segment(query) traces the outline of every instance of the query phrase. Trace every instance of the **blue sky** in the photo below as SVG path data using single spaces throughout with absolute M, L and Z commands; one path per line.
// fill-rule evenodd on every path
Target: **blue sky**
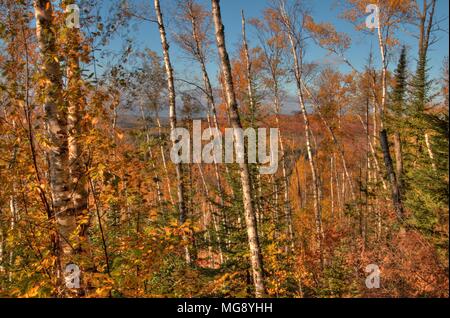
M 339 32 L 345 32 L 351 37 L 352 45 L 345 55 L 357 69 L 362 69 L 366 62 L 372 45 L 373 46 L 375 66 L 380 66 L 376 34 L 370 34 L 356 31 L 353 25 L 339 17 L 342 10 L 336 0 L 305 0 L 310 8 L 314 19 L 318 22 L 328 22 L 333 24 Z M 241 42 L 241 20 L 240 11 L 244 10 L 247 20 L 254 17 L 261 17 L 263 10 L 269 6 L 270 0 L 222 0 L 221 5 L 223 22 L 225 26 L 226 41 L 229 52 L 232 58 Z M 437 11 L 437 19 L 444 19 L 442 26 L 446 31 L 437 34 L 440 39 L 430 50 L 429 56 L 432 76 L 440 75 L 443 58 L 448 55 L 448 22 L 449 0 L 438 0 Z M 137 47 L 142 48 L 146 47 L 160 53 L 161 49 L 159 34 L 156 24 L 147 22 L 139 22 L 129 35 L 135 39 Z M 194 63 L 188 60 L 171 40 L 170 52 L 175 71 L 178 77 L 192 78 L 198 69 Z M 349 67 L 344 64 L 336 64 L 337 59 L 320 48 L 316 47 L 311 43 L 308 47 L 305 59 L 309 62 L 326 60 L 344 72 L 350 71 Z M 406 44 L 409 48 L 411 69 L 414 69 L 415 59 L 417 50 L 416 46 L 417 40 L 410 34 L 418 32 L 415 27 L 408 27 L 409 34 L 401 31 L 396 35 L 402 44 Z M 174 23 L 171 22 L 173 9 L 175 1 L 171 0 L 162 0 L 161 4 L 166 25 L 169 35 L 174 31 Z M 215 82 L 218 70 L 217 55 L 214 55 L 208 67 L 211 76 Z M 141 14 L 146 15 L 153 15 L 153 0 L 129 0 L 133 2 L 143 1 L 145 8 Z M 123 38 L 116 37 L 109 47 L 117 49 L 123 46 Z M 248 26 L 249 45 L 254 47 L 258 43 L 252 35 L 252 27 Z M 390 66 L 391 70 L 395 68 L 398 52 L 394 52 Z M 210 0 L 198 0 L 204 4 L 210 10 Z M 213 46 L 213 53 L 217 52 Z

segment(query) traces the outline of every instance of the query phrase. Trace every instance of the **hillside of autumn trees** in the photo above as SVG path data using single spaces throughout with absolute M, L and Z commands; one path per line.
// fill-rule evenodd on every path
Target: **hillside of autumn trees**
M 354 32 L 377 40 L 363 52 L 364 66 L 354 62 L 348 52 L 354 44 L 352 37 L 331 23 L 320 21 L 307 0 L 270 0 L 257 18 L 236 10 L 238 25 L 225 25 L 221 15 L 228 1 L 166 0 L 130 1 L 59 0 L 0 0 L 0 297 L 272 297 L 287 298 L 346 297 L 448 297 L 449 105 L 448 56 L 431 63 L 429 54 L 438 41 L 448 42 L 448 14 L 436 11 L 440 0 L 337 0 L 341 20 L 354 25 Z M 259 163 L 173 163 L 169 151 L 178 142 L 171 134 L 178 126 L 192 129 L 193 119 L 201 119 L 203 128 L 278 128 L 278 169 L 275 174 L 259 174 Z M 151 40 L 159 50 L 141 48 L 137 38 L 123 36 L 142 26 L 159 32 Z M 366 28 L 366 7 L 375 3 L 379 10 L 379 28 Z M 311 46 L 321 50 L 341 65 L 314 60 Z M 191 67 L 183 70 L 173 60 L 174 54 L 182 54 Z M 367 276 L 379 274 L 379 286 L 367 286 Z M 239 29 L 239 43 L 230 43 L 226 38 Z M 74 4 L 80 8 L 80 27 L 75 26 L 78 12 Z M 284 111 L 288 104 L 296 109 L 293 113 Z

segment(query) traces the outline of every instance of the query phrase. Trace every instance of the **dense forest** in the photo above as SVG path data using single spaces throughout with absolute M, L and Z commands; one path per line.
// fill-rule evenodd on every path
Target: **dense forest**
M 448 297 L 449 277 L 449 169 L 449 84 L 448 51 L 437 50 L 439 61 L 429 55 L 438 43 L 448 44 L 448 13 L 437 10 L 444 0 L 349 0 L 323 1 L 324 10 L 336 9 L 342 22 L 352 25 L 353 34 L 341 31 L 339 24 L 324 21 L 308 0 L 268 0 L 258 16 L 247 16 L 246 5 L 233 13 L 236 26 L 226 24 L 222 14 L 231 1 L 207 0 L 57 0 L 0 0 L 0 297 L 259 297 L 294 298 L 345 297 Z M 202 130 L 225 132 L 226 128 L 247 129 L 276 128 L 276 136 L 262 146 L 258 134 L 258 148 L 276 144 L 276 173 L 260 173 L 264 163 L 245 160 L 231 162 L 194 160 L 187 162 L 173 161 L 173 150 L 181 140 L 174 131 L 184 126 L 191 133 L 199 124 Z M 251 154 L 250 140 L 235 132 L 231 142 L 246 160 Z M 354 33 L 369 40 L 358 61 L 352 53 Z M 188 148 L 207 145 L 209 139 L 197 141 L 189 135 Z M 138 41 L 157 32 L 151 49 Z M 325 53 L 327 59 L 316 59 L 315 49 Z M 173 61 L 181 54 L 188 68 Z M 222 153 L 224 149 L 212 143 L 211 151 Z M 238 42 L 227 39 L 239 31 Z

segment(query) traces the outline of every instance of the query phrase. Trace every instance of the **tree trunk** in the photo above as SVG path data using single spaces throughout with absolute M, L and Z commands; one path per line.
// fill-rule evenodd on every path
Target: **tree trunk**
M 341 198 L 341 183 L 340 183 L 338 171 L 337 166 L 335 155 L 336 154 L 333 154 L 334 170 L 334 174 L 336 185 L 336 200 L 339 214 L 339 218 L 343 217 L 342 216 L 342 210 L 343 204 Z
M 378 33 L 378 42 L 380 51 L 382 67 L 382 97 L 381 104 L 379 109 L 380 119 L 380 125 L 381 129 L 384 129 L 384 115 L 386 106 L 387 82 L 387 71 L 386 50 L 385 43 L 383 43 L 382 32 L 381 26 L 377 27 Z
M 252 64 L 250 58 L 247 41 L 246 34 L 246 29 L 244 11 L 241 11 L 242 27 L 243 47 L 245 55 L 246 74 L 247 78 L 247 89 L 249 104 L 249 108 L 251 116 L 251 127 L 253 127 L 256 107 L 254 96 L 253 84 L 252 71 Z
M 399 189 L 398 181 L 396 177 L 392 162 L 392 159 L 389 150 L 389 146 L 387 132 L 384 126 L 384 116 L 386 107 L 387 95 L 387 71 L 386 48 L 386 43 L 383 42 L 381 26 L 378 26 L 378 39 L 381 58 L 382 66 L 382 99 L 379 111 L 380 119 L 380 145 L 382 149 L 385 163 L 390 183 L 391 183 L 391 188 L 393 205 L 399 219 L 403 219 L 403 208 L 400 190 Z
M 256 297 L 263 297 L 265 294 L 265 288 L 263 272 L 262 259 L 257 229 L 257 225 L 252 203 L 250 177 L 247 163 L 244 162 L 239 164 L 243 195 L 244 208 L 250 252 L 250 257 Z M 224 77 L 224 84 L 226 93 L 227 107 L 229 109 L 231 125 L 235 130 L 235 144 L 237 148 L 244 151 L 244 158 L 246 158 L 243 136 L 238 133 L 237 129 L 242 129 L 238 109 L 233 83 L 230 63 L 225 43 L 224 27 L 222 21 L 220 9 L 219 0 L 211 0 L 213 17 L 216 33 L 216 39 L 220 57 L 222 70 Z
M 433 170 L 436 171 L 436 166 L 433 152 L 432 151 L 431 145 L 428 132 L 427 134 L 426 132 L 424 135 L 425 142 L 427 149 L 428 154 L 430 158 Z
M 70 208 L 69 180 L 68 167 L 69 165 L 67 131 L 67 110 L 64 104 L 63 95 L 62 73 L 60 68 L 56 45 L 56 38 L 52 4 L 50 0 L 35 0 L 34 5 L 36 24 L 36 34 L 40 49 L 41 69 L 41 88 L 44 106 L 46 128 L 48 137 L 49 149 L 47 154 L 49 165 L 49 172 L 50 188 L 52 196 L 52 217 L 56 219 L 56 223 L 59 239 L 60 265 L 62 269 L 72 262 L 74 250 L 70 241 L 70 237 L 76 231 L 76 216 Z
M 330 217 L 333 221 L 334 215 L 334 192 L 333 175 L 334 167 L 333 156 L 331 156 L 330 159 L 330 196 L 331 206 Z
M 192 30 L 192 36 L 195 42 L 195 56 L 199 63 L 200 63 L 202 74 L 204 89 L 205 94 L 209 105 L 209 109 L 207 113 L 208 123 L 210 130 L 213 126 L 218 131 L 220 131 L 217 115 L 215 100 L 210 79 L 206 66 L 206 58 L 202 49 L 202 42 L 195 13 L 192 7 L 192 3 L 188 3 L 189 7 L 189 12 L 191 20 Z M 228 231 L 228 223 L 227 218 L 223 211 L 225 203 L 224 198 L 224 192 L 221 181 L 218 164 L 214 157 L 214 170 L 216 182 L 216 186 L 220 201 L 221 209 L 220 213 L 221 221 L 226 232 Z M 212 114 L 213 124 L 212 126 L 211 123 L 210 112 Z M 234 193 L 232 189 L 232 195 L 234 198 Z M 218 233 L 216 234 L 220 236 L 222 234 Z
M 250 127 L 254 128 L 255 117 L 256 109 L 256 103 L 254 95 L 254 89 L 252 71 L 252 64 L 249 53 L 247 40 L 246 33 L 246 25 L 244 13 L 242 9 L 241 14 L 242 33 L 243 41 L 243 46 L 245 57 L 245 61 L 247 81 L 247 88 L 248 100 L 250 116 Z M 261 178 L 258 173 L 256 177 L 256 182 L 252 182 L 253 189 L 256 194 L 255 207 L 257 219 L 257 222 L 262 223 L 263 213 L 261 203 L 262 195 L 261 182 Z M 259 227 L 259 236 L 262 238 L 263 233 Z
M 4 254 L 6 242 L 6 234 L 7 230 L 2 226 L 1 228 L 0 226 L 0 274 L 3 275 L 6 273 L 5 268 L 3 265 L 4 263 L 5 265 Z M 3 218 L 2 211 L 1 209 L 0 212 L 0 218 Z
M 150 141 L 151 141 L 150 136 L 149 128 L 148 125 L 147 120 L 145 117 L 144 109 L 141 103 L 140 107 L 141 117 L 143 121 L 144 125 L 145 136 L 146 136 L 147 149 L 152 168 L 154 171 L 154 181 L 156 185 L 158 203 L 161 209 L 161 206 L 163 202 L 163 194 L 161 188 L 161 183 L 157 170 L 154 159 L 153 152 L 151 148 Z
M 323 241 L 324 235 L 322 225 L 322 212 L 320 200 L 320 189 L 319 180 L 317 174 L 316 164 L 313 155 L 311 135 L 311 131 L 308 113 L 307 112 L 303 94 L 301 72 L 300 64 L 298 54 L 298 48 L 295 40 L 291 32 L 288 32 L 289 41 L 291 46 L 291 51 L 294 62 L 294 68 L 299 104 L 303 118 L 305 133 L 306 145 L 312 180 L 315 218 L 316 228 L 316 237 L 320 255 L 320 262 L 322 269 L 324 264 L 323 251 Z
M 156 12 L 164 58 L 164 62 L 166 71 L 169 96 L 169 112 L 172 144 L 176 145 L 176 139 L 173 133 L 177 127 L 176 108 L 176 96 L 174 82 L 173 70 L 170 59 L 169 50 L 169 45 L 167 41 L 163 18 L 160 7 L 160 3 L 159 0 L 154 0 L 155 12 Z M 186 220 L 187 213 L 184 198 L 184 187 L 182 173 L 182 167 L 180 163 L 175 165 L 177 184 L 178 205 L 179 219 L 179 223 L 183 224 Z M 188 248 L 186 246 L 186 260 L 189 264 L 190 258 Z
M 163 166 L 166 178 L 166 182 L 169 196 L 169 200 L 172 205 L 174 204 L 171 186 L 169 173 L 168 169 L 167 164 L 165 153 L 164 145 L 162 137 L 162 127 L 161 122 L 159 117 L 159 113 L 160 112 L 156 111 L 156 120 L 158 128 L 158 136 L 160 144 L 161 159 L 162 159 Z
M 394 136 L 394 148 L 396 164 L 396 173 L 398 184 L 400 191 L 402 191 L 403 185 L 402 178 L 403 180 L 402 174 L 403 176 L 403 160 L 402 149 L 400 133 L 395 131 Z
M 390 155 L 388 139 L 386 130 L 384 128 L 380 133 L 380 142 L 383 153 L 385 164 L 387 169 L 387 173 L 391 184 L 392 199 L 395 210 L 397 214 L 398 219 L 403 220 L 403 207 L 401 198 L 401 194 L 399 189 L 398 184 L 393 165 L 391 155 Z
M 419 52 L 419 62 L 422 58 L 426 60 L 426 58 L 430 44 L 430 36 L 432 31 L 433 25 L 434 16 L 436 7 L 436 0 L 433 0 L 429 3 L 426 1 L 423 2 L 423 11 L 421 15 L 420 21 Z M 430 158 L 433 170 L 436 171 L 436 165 L 434 161 L 434 156 L 429 140 L 429 134 L 425 131 L 424 137 L 428 155 Z M 427 80 L 423 77 L 422 81 L 424 82 Z M 425 76 L 425 73 L 420 75 Z
M 224 261 L 224 256 L 222 250 L 222 246 L 221 237 L 216 219 L 215 212 L 212 204 L 209 200 L 209 192 L 205 179 L 202 167 L 200 163 L 197 163 L 202 182 L 204 190 L 205 196 L 206 201 L 207 199 L 208 210 L 213 222 L 214 230 L 216 231 L 218 247 L 219 247 L 219 255 L 220 263 L 221 265 Z M 211 237 L 209 230 L 205 227 L 205 231 L 208 235 L 209 242 L 210 241 L 211 241 L 210 237 Z M 214 267 L 214 263 L 212 266 Z
M 67 43 L 67 77 L 68 81 L 67 90 L 68 112 L 68 140 L 69 162 L 69 168 L 71 183 L 71 197 L 73 208 L 73 212 L 77 218 L 78 223 L 82 223 L 79 234 L 80 239 L 86 235 L 88 222 L 84 219 L 88 218 L 88 193 L 86 188 L 86 184 L 82 145 L 79 138 L 82 134 L 82 122 L 81 118 L 83 117 L 85 101 L 82 90 L 82 82 L 80 65 L 79 60 L 81 40 L 80 31 L 76 28 L 72 29 L 66 29 Z M 70 5 L 76 2 L 73 0 L 67 0 L 65 4 Z
M 276 124 L 279 131 L 279 139 L 281 155 L 282 170 L 284 190 L 284 207 L 287 225 L 287 231 L 288 237 L 291 242 L 291 249 L 295 248 L 294 233 L 293 228 L 292 213 L 292 209 L 290 200 L 289 187 L 289 179 L 287 174 L 286 159 L 286 154 L 281 130 L 280 125 L 280 120 L 279 118 L 281 106 L 279 94 L 278 85 L 276 82 L 276 78 L 272 78 L 275 82 L 275 105 L 276 115 L 275 113 Z M 302 198 L 299 199 L 302 200 Z
M 367 139 L 370 149 L 370 153 L 371 152 L 374 163 L 375 169 L 376 169 L 376 173 L 380 178 L 382 183 L 383 189 L 387 190 L 387 186 L 382 175 L 381 169 L 379 164 L 377 156 L 375 150 L 373 142 L 371 142 L 369 136 Z M 367 126 L 364 122 L 360 115 L 358 115 L 358 117 L 363 126 L 365 130 L 367 135 L 369 135 L 368 127 Z

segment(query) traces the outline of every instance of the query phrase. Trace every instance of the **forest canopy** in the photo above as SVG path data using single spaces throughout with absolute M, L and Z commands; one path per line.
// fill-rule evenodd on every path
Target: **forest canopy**
M 354 0 L 320 1 L 292 0 L 236 1 L 202 0 L 57 0 L 0 0 L 0 298 L 98 298 L 217 297 L 222 298 L 449 297 L 449 207 L 449 127 L 448 0 Z M 174 160 L 185 153 L 187 160 Z

